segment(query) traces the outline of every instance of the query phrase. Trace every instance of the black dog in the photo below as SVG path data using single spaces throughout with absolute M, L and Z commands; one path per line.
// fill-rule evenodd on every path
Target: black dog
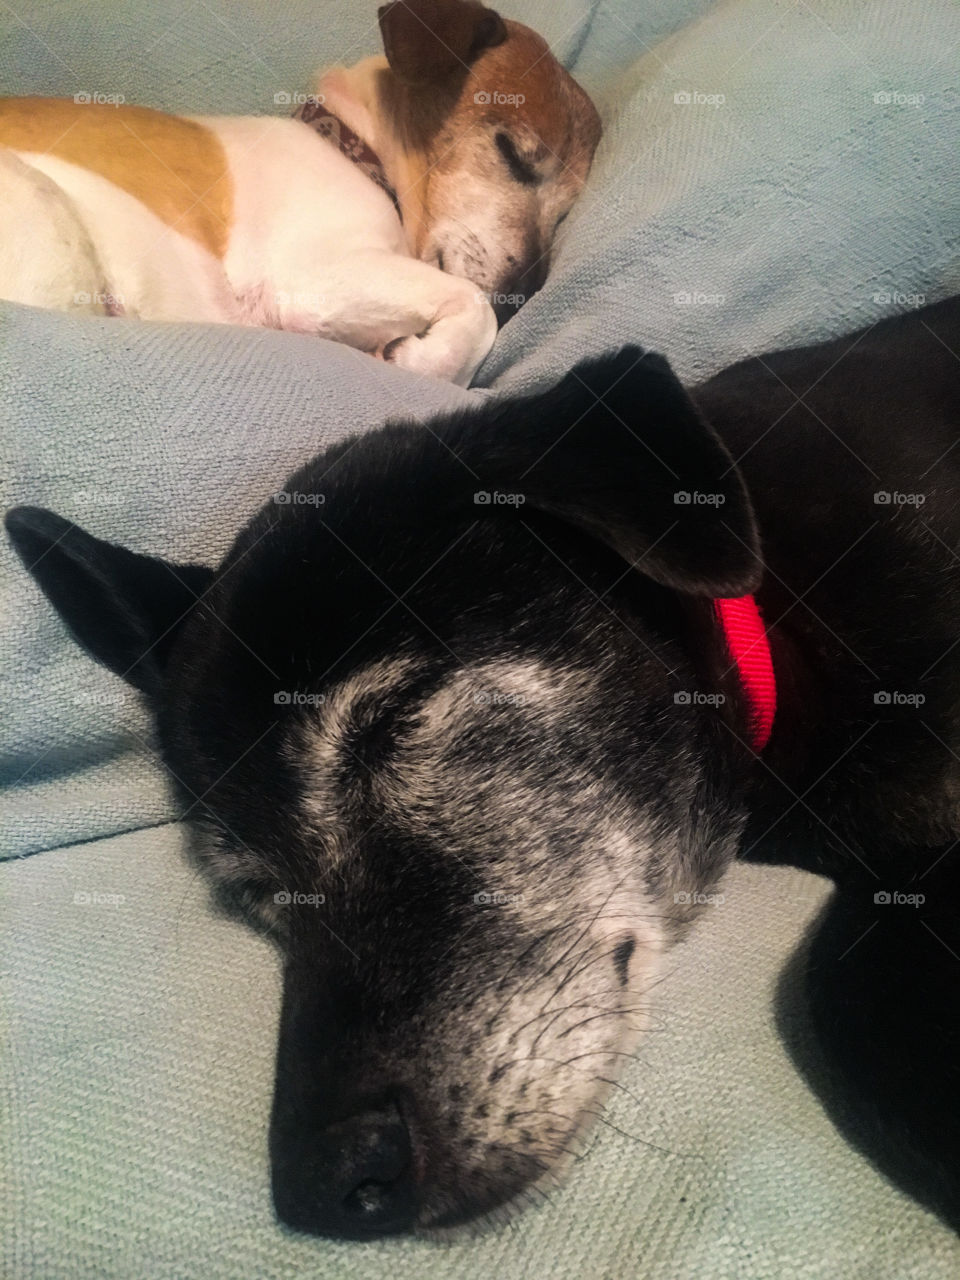
M 99 541 L 47 511 L 15 509 L 7 523 L 22 558 L 83 646 L 154 700 L 165 757 L 198 805 L 198 854 L 227 901 L 278 939 L 286 958 L 271 1144 L 275 1203 L 282 1220 L 310 1231 L 357 1237 L 456 1224 L 518 1199 L 560 1166 L 638 1033 L 661 958 L 736 854 L 788 861 L 833 878 L 837 890 L 801 965 L 821 1081 L 843 1126 L 918 1197 L 960 1225 L 960 1029 L 955 1009 L 960 976 L 960 809 L 960 447 L 960 301 L 951 301 L 834 342 L 741 363 L 687 394 L 661 358 L 632 349 L 579 367 L 543 396 L 497 403 L 425 427 L 394 425 L 334 447 L 306 466 L 247 526 L 219 569 L 170 565 Z M 778 698 L 771 739 L 762 747 L 771 709 L 713 601 L 755 592 L 766 623 Z

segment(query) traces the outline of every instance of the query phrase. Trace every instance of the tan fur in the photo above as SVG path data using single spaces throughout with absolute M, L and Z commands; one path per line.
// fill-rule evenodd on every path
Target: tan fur
M 391 132 L 378 135 L 377 147 L 396 181 L 411 252 L 422 257 L 430 228 L 452 213 L 449 188 L 438 179 L 455 169 L 472 137 L 479 132 L 505 131 L 517 142 L 519 151 L 541 160 L 558 199 L 575 199 L 584 185 L 602 130 L 600 118 L 590 98 L 551 53 L 546 40 L 524 24 L 506 20 L 507 40 L 480 53 L 468 68 L 462 65 L 429 92 L 398 80 L 383 57 L 366 59 L 350 68 L 337 68 L 323 77 L 320 86 L 342 88 L 375 120 L 388 126 Z M 506 102 L 476 102 L 477 92 L 523 95 L 522 110 Z M 483 171 L 484 183 L 509 185 L 505 173 L 494 167 Z
M 579 176 L 585 176 L 601 135 L 601 120 L 589 97 L 553 57 L 545 40 L 528 26 L 509 20 L 505 22 L 509 38 L 505 43 L 485 51 L 472 67 L 477 84 L 468 76 L 460 99 L 459 110 L 477 109 L 472 97 L 477 88 L 497 88 L 524 96 L 523 117 L 551 152 Z M 478 108 L 507 128 L 515 125 L 518 113 L 514 107 L 490 104 Z
M 219 258 L 224 257 L 229 237 L 232 207 L 232 183 L 223 148 L 218 138 L 200 123 L 145 107 L 91 103 L 79 104 L 67 99 L 26 97 L 0 99 L 0 144 L 15 151 L 43 153 L 74 163 L 102 176 L 143 203 L 166 224 L 188 236 Z

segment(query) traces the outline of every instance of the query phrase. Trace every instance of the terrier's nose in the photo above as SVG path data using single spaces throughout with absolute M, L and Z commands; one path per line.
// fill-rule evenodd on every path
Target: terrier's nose
M 502 327 L 520 308 L 531 296 L 541 288 L 547 277 L 548 255 L 539 249 L 526 267 L 519 271 L 494 295 L 493 306 L 498 323 Z

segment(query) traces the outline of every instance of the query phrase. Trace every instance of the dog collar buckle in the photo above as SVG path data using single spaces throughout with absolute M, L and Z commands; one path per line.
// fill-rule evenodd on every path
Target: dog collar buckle
M 308 125 L 335 146 L 389 196 L 402 223 L 402 212 L 396 191 L 390 183 L 379 156 L 359 135 L 337 116 L 326 108 L 318 98 L 311 96 L 293 112 L 293 117 Z

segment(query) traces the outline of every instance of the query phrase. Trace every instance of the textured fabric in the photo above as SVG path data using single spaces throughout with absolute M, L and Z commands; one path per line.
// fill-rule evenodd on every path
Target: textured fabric
M 0 1200 L 0 1274 L 15 1280 L 284 1280 L 304 1276 L 343 1280 L 501 1277 L 505 1280 L 954 1280 L 960 1272 L 960 1241 L 883 1181 L 837 1138 L 819 1105 L 796 1075 L 775 1033 L 773 1011 L 778 972 L 826 893 L 824 882 L 800 872 L 737 866 L 688 942 L 673 951 L 658 989 L 655 1023 L 614 1091 L 586 1155 L 542 1208 L 529 1209 L 512 1227 L 449 1245 L 409 1241 L 359 1245 L 299 1239 L 275 1226 L 268 1197 L 266 1138 L 279 984 L 278 960 L 265 942 L 210 911 L 202 886 L 184 862 L 178 827 L 168 826 L 10 863 L 3 869 L 6 912 L 31 926 L 8 937 L 5 946 L 7 1027 L 15 1046 L 4 1054 L 0 1147 L 8 1187 Z
M 641 1046 L 591 1150 L 565 1187 L 513 1227 L 468 1244 L 334 1245 L 292 1238 L 274 1225 L 267 1196 L 265 1134 L 277 999 L 276 961 L 261 941 L 211 913 L 172 824 L 80 846 L 98 836 L 161 823 L 175 814 L 140 701 L 81 654 L 5 547 L 0 550 L 0 756 L 4 854 L 49 851 L 0 868 L 0 929 L 4 1012 L 0 1022 L 0 1272 L 17 1280 L 234 1280 L 238 1277 L 556 1277 L 560 1280 L 944 1279 L 960 1274 L 957 1240 L 891 1188 L 839 1139 L 779 1047 L 770 1009 L 778 974 L 824 886 L 793 872 L 738 867 L 658 990 L 659 1029 Z M 494 391 L 541 386 L 581 356 L 630 340 L 658 347 L 690 378 L 753 350 L 826 336 L 958 289 L 958 125 L 955 60 L 960 14 L 953 0 L 730 0 L 713 8 L 706 0 L 520 0 L 500 7 L 543 31 L 604 108 L 606 133 L 588 191 L 564 226 L 549 284 L 504 330 L 480 377 Z M 0 503 L 39 502 L 138 550 L 214 561 L 252 510 L 318 447 L 394 415 L 421 417 L 486 395 L 419 380 L 344 349 L 298 336 L 212 327 L 135 325 L 0 306 Z M 309 91 L 316 66 L 376 51 L 375 3 L 318 4 L 316 0 L 21 0 L 0 8 L 0 91 L 15 93 L 111 93 L 175 111 L 288 112 L 281 95 Z
M 175 112 L 225 114 L 289 114 L 291 96 L 309 91 L 316 71 L 334 63 L 352 64 L 365 56 L 381 52 L 376 0 L 336 3 L 321 0 L 87 0 L 19 0 L 0 9 L 0 91 L 6 94 L 72 96 L 75 92 L 124 94 L 127 100 Z M 572 61 L 586 40 L 597 5 L 589 0 L 522 0 L 508 12 L 539 30 L 564 62 Z M 676 23 L 666 13 L 654 20 L 656 32 L 668 31 L 686 16 L 707 8 L 710 0 L 685 0 Z M 659 8 L 667 9 L 673 0 L 659 0 Z M 640 35 L 649 39 L 649 29 L 642 23 Z
M 602 4 L 576 67 L 597 96 L 606 127 L 590 187 L 565 225 L 561 252 L 547 290 L 530 301 L 506 330 L 480 373 L 482 383 L 512 388 L 538 385 L 558 366 L 631 339 L 665 352 L 683 379 L 699 379 L 746 355 L 845 333 L 909 305 L 920 296 L 932 301 L 960 290 L 960 191 L 953 177 L 960 148 L 960 97 L 956 81 L 956 44 L 960 36 L 960 5 L 951 0 L 724 0 L 654 48 L 640 49 L 631 34 L 644 29 L 645 3 Z M 614 44 L 636 55 L 619 76 L 608 79 L 594 60 Z

